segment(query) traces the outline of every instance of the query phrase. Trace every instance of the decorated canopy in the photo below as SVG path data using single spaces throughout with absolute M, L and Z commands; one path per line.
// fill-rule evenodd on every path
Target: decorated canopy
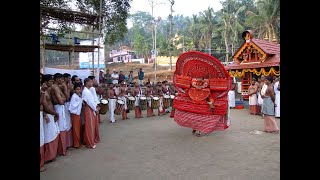
M 245 41 L 242 45 L 233 56 L 233 62 L 226 67 L 231 77 L 241 77 L 247 72 L 251 72 L 259 76 L 262 74 L 268 76 L 271 74 L 279 76 L 280 74 L 279 68 L 280 64 L 280 44 L 275 42 L 271 42 L 264 40 L 253 38 L 253 33 L 249 30 L 246 31 L 241 34 Z

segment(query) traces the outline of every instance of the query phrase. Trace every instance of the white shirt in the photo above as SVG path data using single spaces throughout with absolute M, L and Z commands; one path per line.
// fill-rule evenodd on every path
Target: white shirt
M 93 111 L 96 111 L 96 107 L 97 105 L 92 94 L 88 88 L 86 87 L 84 87 L 82 94 L 82 99 L 90 106 Z
M 274 90 L 275 94 L 277 94 L 281 92 L 278 90 L 278 86 L 279 82 L 276 82 L 274 85 Z
M 95 104 L 100 104 L 99 98 L 98 97 L 96 93 L 96 91 L 94 87 L 92 87 L 89 89 L 92 94 L 94 98 L 94 101 L 97 103 Z
M 75 93 L 74 93 L 71 98 L 70 103 L 69 109 L 70 113 L 78 115 L 80 115 L 82 106 L 83 99 L 80 97 Z
M 119 75 L 114 73 L 112 73 L 111 76 L 113 78 L 117 78 L 117 79 L 112 81 L 113 84 L 118 84 Z
M 262 87 L 261 92 L 260 92 L 262 96 L 264 96 L 268 87 L 265 83 Z

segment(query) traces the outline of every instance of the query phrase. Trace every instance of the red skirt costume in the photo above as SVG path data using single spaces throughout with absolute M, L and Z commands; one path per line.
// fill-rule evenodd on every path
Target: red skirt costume
M 228 107 L 228 92 L 231 88 L 232 83 L 232 79 L 219 60 L 207 54 L 196 51 L 190 51 L 180 55 L 176 63 L 176 70 L 173 77 L 173 83 L 179 94 L 174 98 L 173 108 L 175 109 L 174 116 L 174 120 L 179 126 L 188 127 L 201 132 L 202 133 L 210 133 L 216 130 L 225 130 L 228 126 L 228 119 L 227 115 Z M 210 102 L 213 105 L 213 109 L 210 109 Z

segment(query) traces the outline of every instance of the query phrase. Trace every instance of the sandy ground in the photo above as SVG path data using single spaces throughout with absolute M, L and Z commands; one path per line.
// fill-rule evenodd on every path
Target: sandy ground
M 134 112 L 129 113 L 131 119 L 124 121 L 120 120 L 121 116 L 116 116 L 117 122 L 114 124 L 110 124 L 106 115 L 102 116 L 103 121 L 100 125 L 100 134 L 101 140 L 96 149 L 69 149 L 66 157 L 59 157 L 53 162 L 45 164 L 47 171 L 39 173 L 42 180 L 198 180 L 271 180 L 276 180 L 280 179 L 280 134 L 253 134 L 252 131 L 257 130 L 263 130 L 263 119 L 259 116 L 249 115 L 248 110 L 244 109 L 241 110 L 231 109 L 232 123 L 230 128 L 224 131 L 214 132 L 208 135 L 200 137 L 192 136 L 191 129 L 178 126 L 169 116 L 169 114 L 162 116 L 155 116 L 151 118 L 133 119 Z M 280 128 L 280 119 L 276 119 L 276 120 Z M 146 110 L 142 113 L 146 118 Z

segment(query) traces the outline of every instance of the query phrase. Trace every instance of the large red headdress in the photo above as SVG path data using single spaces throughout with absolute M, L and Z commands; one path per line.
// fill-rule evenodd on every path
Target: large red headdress
M 180 55 L 176 63 L 176 69 L 173 78 L 173 82 L 178 92 L 178 96 L 175 100 L 176 108 L 179 109 L 199 113 L 212 114 L 209 109 L 207 102 L 209 98 L 213 103 L 214 101 L 216 106 L 214 114 L 225 114 L 227 105 L 227 92 L 231 89 L 232 81 L 229 74 L 222 63 L 214 57 L 204 53 L 196 51 L 190 51 Z

